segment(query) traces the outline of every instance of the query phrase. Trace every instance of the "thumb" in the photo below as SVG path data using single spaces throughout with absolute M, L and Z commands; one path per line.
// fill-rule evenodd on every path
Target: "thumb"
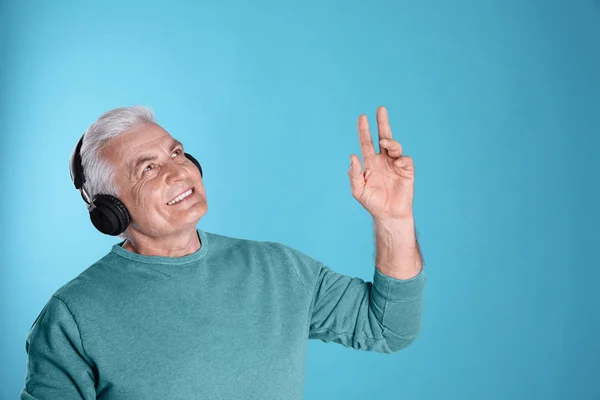
M 350 157 L 351 164 L 349 168 L 348 173 L 350 180 L 351 191 L 353 196 L 358 199 L 364 188 L 365 180 L 361 170 L 360 160 L 353 153 Z

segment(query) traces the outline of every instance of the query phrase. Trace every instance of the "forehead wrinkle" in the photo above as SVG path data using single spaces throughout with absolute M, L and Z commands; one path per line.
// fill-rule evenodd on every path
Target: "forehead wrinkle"
M 129 164 L 129 170 L 131 174 L 136 170 L 139 165 L 148 161 L 152 161 L 158 158 L 156 155 L 146 154 L 142 154 Z M 176 147 L 180 146 L 183 150 L 183 144 L 179 141 L 174 138 L 171 138 L 171 143 L 169 148 L 170 152 L 174 151 Z

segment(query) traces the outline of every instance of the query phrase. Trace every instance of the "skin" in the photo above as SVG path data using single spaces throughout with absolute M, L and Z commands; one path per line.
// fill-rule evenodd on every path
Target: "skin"
M 198 251 L 202 245 L 196 232 L 196 225 L 208 209 L 205 189 L 198 169 L 193 162 L 185 157 L 183 148 L 179 147 L 170 153 L 170 145 L 173 137 L 159 125 L 152 123 L 145 123 L 110 140 L 101 152 L 102 157 L 116 167 L 115 183 L 119 189 L 119 199 L 126 205 L 131 217 L 131 222 L 126 231 L 128 238 L 122 247 L 136 254 L 171 257 L 181 257 Z M 130 164 L 141 155 L 156 155 L 157 160 L 147 161 L 135 170 L 130 170 Z M 169 201 L 192 186 L 193 192 L 182 204 L 166 205 Z

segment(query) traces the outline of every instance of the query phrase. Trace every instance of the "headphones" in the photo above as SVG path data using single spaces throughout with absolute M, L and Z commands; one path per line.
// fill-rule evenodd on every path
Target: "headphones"
M 94 226 L 102 233 L 114 236 L 118 235 L 125 231 L 130 222 L 130 215 L 125 205 L 117 198 L 113 196 L 105 194 L 97 194 L 91 200 L 88 193 L 83 186 L 86 181 L 81 160 L 81 156 L 80 151 L 85 133 L 83 134 L 73 150 L 70 159 L 70 175 L 76 189 L 78 189 L 87 205 L 91 220 Z M 197 160 L 187 152 L 183 154 L 196 165 L 200 172 L 201 178 L 203 175 L 202 168 Z

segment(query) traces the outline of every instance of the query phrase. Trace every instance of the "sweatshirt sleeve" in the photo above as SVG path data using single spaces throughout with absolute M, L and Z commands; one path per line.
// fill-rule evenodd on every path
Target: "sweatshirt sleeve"
M 96 398 L 94 367 L 84 350 L 78 326 L 68 306 L 58 297 L 52 296 L 38 316 L 27 334 L 25 348 L 28 356 L 26 369 L 25 386 L 20 393 L 20 400 L 47 400 L 51 399 L 74 400 L 91 400 Z
M 424 288 L 426 279 L 424 266 L 416 277 L 404 281 L 383 274 L 374 266 L 373 282 L 366 282 L 361 278 L 344 275 L 336 272 L 320 262 L 290 247 L 293 258 L 292 263 L 296 268 L 301 281 L 305 284 L 310 299 L 309 314 L 309 339 L 318 339 L 324 342 L 334 342 L 359 350 L 374 351 L 382 353 L 393 353 L 406 347 L 414 341 L 421 331 Z

